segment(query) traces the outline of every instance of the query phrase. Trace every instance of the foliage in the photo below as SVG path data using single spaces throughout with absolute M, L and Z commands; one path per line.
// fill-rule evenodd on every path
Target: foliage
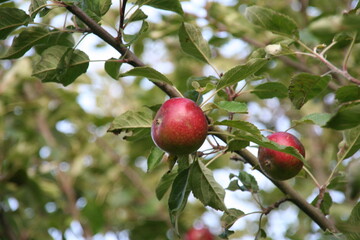
M 284 1 L 233 1 L 228 3 L 207 1 L 202 7 L 193 1 L 165 0 L 100 1 L 96 0 L 37 1 L 6 1 L 0 1 L 0 126 L 0 239 L 64 239 L 103 237 L 107 234 L 123 239 L 178 239 L 194 224 L 211 225 L 213 233 L 224 239 L 244 239 L 249 236 L 256 239 L 358 239 L 360 185 L 359 177 L 360 121 L 360 51 L 359 42 L 360 4 L 356 1 L 291 1 L 290 5 Z M 160 151 L 151 141 L 150 128 L 154 114 L 167 97 L 187 96 L 197 102 L 210 120 L 208 141 L 197 153 L 177 158 Z M 294 179 L 284 182 L 267 179 L 260 171 L 255 154 L 258 145 L 295 155 L 305 163 L 306 168 Z M 280 146 L 264 137 L 268 131 L 290 131 L 301 139 L 306 149 L 305 160 L 295 148 Z M 274 216 L 287 219 L 286 211 L 301 212 L 295 221 L 282 221 L 285 231 L 274 230 Z

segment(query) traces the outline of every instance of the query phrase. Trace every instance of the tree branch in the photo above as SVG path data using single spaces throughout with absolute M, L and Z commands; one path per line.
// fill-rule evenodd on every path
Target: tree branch
M 124 46 L 120 46 L 114 37 L 110 34 L 97 23 L 83 12 L 81 9 L 74 5 L 67 5 L 64 3 L 65 7 L 87 25 L 93 32 L 95 34 L 106 42 L 114 48 L 126 59 L 127 59 L 129 64 L 135 67 L 145 66 L 145 64 L 132 53 L 129 49 Z M 332 232 L 337 232 L 335 225 L 323 215 L 321 211 L 310 204 L 307 201 L 285 182 L 277 181 L 270 179 L 285 195 L 289 196 L 290 200 L 296 205 L 324 230 L 328 229 Z M 170 85 L 166 83 L 160 82 L 152 82 L 167 94 L 171 97 L 180 97 L 180 95 L 176 89 Z M 258 162 L 257 158 L 248 151 L 248 150 L 244 149 L 236 152 L 248 163 L 255 167 L 258 166 Z M 226 142 L 226 136 L 221 134 L 216 134 L 222 141 Z M 214 127 L 210 127 L 211 131 L 222 132 L 222 130 Z
M 91 29 L 93 33 L 103 40 L 115 49 L 126 59 L 128 64 L 132 65 L 134 67 L 140 67 L 147 66 L 129 49 L 123 45 L 119 44 L 118 40 L 103 28 L 95 21 L 91 18 L 80 8 L 75 5 L 67 5 L 66 3 L 62 3 L 68 11 L 69 11 L 77 17 L 83 22 Z M 182 97 L 179 93 L 175 88 L 170 85 L 163 82 L 156 82 L 152 81 L 153 83 L 171 97 Z

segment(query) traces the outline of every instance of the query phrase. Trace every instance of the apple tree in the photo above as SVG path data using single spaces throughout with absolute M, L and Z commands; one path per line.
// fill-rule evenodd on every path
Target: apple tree
M 0 177 L 0 239 L 172 239 L 195 238 L 197 230 L 214 239 L 360 239 L 360 69 L 360 28 L 360 2 L 355 0 L 228 1 L 118 0 L 14 1 L 0 0 Z M 151 136 L 152 125 L 159 125 L 169 113 L 161 107 L 167 99 L 186 98 L 199 110 L 189 123 L 184 120 L 191 112 L 178 105 L 167 106 L 167 110 L 176 113 L 173 123 L 166 125 L 165 136 Z M 297 167 L 295 174 L 290 163 L 277 169 L 275 178 L 265 167 L 282 156 L 281 161 L 296 161 Z M 294 144 L 266 137 L 278 132 L 295 137 Z M 184 126 L 196 129 L 193 136 Z M 203 118 L 198 129 L 198 114 Z M 184 123 L 182 127 L 174 126 L 174 122 Z M 162 119 L 155 117 L 160 111 Z

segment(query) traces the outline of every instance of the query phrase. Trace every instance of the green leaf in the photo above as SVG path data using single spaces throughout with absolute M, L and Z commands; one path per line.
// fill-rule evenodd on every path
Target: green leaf
M 86 8 L 90 10 L 96 14 L 96 15 L 100 17 L 106 14 L 110 8 L 112 1 L 110 0 L 85 0 L 84 3 L 85 6 L 86 4 Z
M 220 122 L 215 122 L 214 125 L 222 125 L 232 127 L 239 130 L 234 132 L 234 138 L 239 139 L 250 141 L 255 143 L 266 148 L 272 149 L 278 151 L 287 153 L 298 158 L 307 166 L 303 156 L 298 152 L 298 150 L 290 146 L 286 146 L 280 145 L 276 143 L 261 135 L 260 130 L 254 125 L 250 123 L 245 121 L 235 120 L 224 120 Z
M 0 9 L 0 40 L 6 39 L 7 36 L 14 30 L 20 26 L 26 25 L 29 23 L 30 19 L 28 15 L 22 10 L 21 9 L 4 7 Z
M 358 126 L 358 127 L 350 129 L 345 130 L 343 133 L 344 138 L 342 142 L 339 145 L 338 159 L 345 159 L 350 157 L 356 153 L 360 148 L 360 126 Z
M 191 188 L 195 197 L 199 199 L 205 206 L 209 206 L 215 209 L 219 210 L 226 211 L 227 209 L 224 203 L 225 191 L 215 180 L 211 171 L 199 160 L 193 163 L 191 167 L 191 171 L 190 182 Z
M 145 21 L 143 21 L 140 30 L 135 34 L 125 34 L 124 32 L 123 36 L 127 46 L 129 46 L 131 45 L 138 40 L 140 36 L 148 30 L 149 26 L 149 24 Z
M 328 215 L 333 202 L 331 197 L 329 193 L 327 192 L 325 192 L 322 200 L 320 204 L 320 209 L 324 215 Z M 317 202 L 318 202 L 319 196 L 317 196 L 312 202 L 311 204 L 314 206 L 316 206 Z
M 247 113 L 248 109 L 247 108 L 247 104 L 242 102 L 230 101 L 221 101 L 215 105 L 218 107 L 226 111 L 234 113 Z
M 221 221 L 223 228 L 227 229 L 231 227 L 237 220 L 243 216 L 244 216 L 244 212 L 238 209 L 232 208 L 230 208 L 225 212 L 221 218 Z
M 120 77 L 131 76 L 136 76 L 148 78 L 150 81 L 157 82 L 165 82 L 171 85 L 173 85 L 171 81 L 165 76 L 156 70 L 150 67 L 146 67 L 136 67 L 124 73 L 120 74 Z
M 331 117 L 331 115 L 327 113 L 314 113 L 310 114 L 301 118 L 300 120 L 294 120 L 293 123 L 296 124 L 314 124 L 322 127 L 323 126 L 328 122 Z
M 251 93 L 255 94 L 257 96 L 262 99 L 278 97 L 276 98 L 283 98 L 287 97 L 288 93 L 287 94 L 288 91 L 285 85 L 281 83 L 275 82 L 266 82 L 268 83 L 264 83 L 257 86 L 255 88 Z
M 235 120 L 224 120 L 220 122 L 218 122 L 218 121 L 213 124 L 216 125 L 223 125 L 236 128 L 242 130 L 246 131 L 250 134 L 257 138 L 261 138 L 262 136 L 260 130 L 254 125 L 249 122 L 245 121 Z
M 147 159 L 147 172 L 149 172 L 151 171 L 161 163 L 161 161 L 165 153 L 165 152 L 158 148 L 158 147 L 155 146 L 151 149 L 150 154 Z
M 123 132 L 125 135 L 124 139 L 131 141 L 140 139 L 146 136 L 146 137 L 150 136 L 150 129 L 152 124 L 153 118 L 153 112 L 148 108 L 144 107 L 137 111 L 128 111 L 116 117 L 107 132 L 111 132 L 115 134 L 119 134 Z M 130 137 L 136 137 L 134 138 L 129 138 Z
M 359 158 L 355 158 L 348 164 L 345 175 L 346 177 L 346 190 L 345 192 L 348 199 L 353 200 L 358 200 L 360 195 L 360 170 L 359 172 L 360 166 L 360 160 Z
M 355 103 L 344 105 L 340 107 L 340 108 L 334 116 L 329 120 L 325 126 L 325 127 L 332 128 L 338 130 L 343 130 L 353 128 L 359 125 L 360 123 L 360 104 L 359 102 L 355 102 Z
M 331 79 L 330 75 L 323 76 L 323 77 L 306 73 L 301 73 L 292 77 L 291 82 L 289 88 L 289 97 L 295 107 L 299 109 L 309 100 L 315 97 L 323 91 L 327 87 L 328 83 Z
M 209 58 L 210 60 L 211 54 L 210 49 L 208 43 L 203 37 L 201 33 L 201 31 L 197 26 L 187 23 L 183 23 L 180 28 L 179 31 L 179 38 L 182 50 L 186 53 L 196 58 L 197 59 L 206 63 L 209 63 Z
M 47 1 L 45 0 L 31 0 L 31 3 L 29 7 L 29 12 L 32 19 L 34 19 L 38 12 L 45 8 L 47 5 Z
M 341 103 L 358 100 L 360 99 L 360 87 L 353 85 L 348 85 L 350 86 L 345 86 L 338 89 L 337 89 L 335 98 Z
M 217 89 L 221 89 L 235 84 L 254 74 L 260 69 L 267 63 L 267 59 L 261 58 L 255 58 L 251 59 L 246 63 L 242 65 L 239 65 L 229 70 L 223 75 L 218 84 Z
M 332 189 L 342 191 L 344 191 L 345 187 L 347 183 L 346 177 L 344 173 L 343 172 L 339 172 L 339 174 L 332 178 L 328 186 L 327 187 L 328 189 Z
M 298 38 L 299 36 L 298 28 L 294 20 L 289 17 L 285 15 L 267 8 L 256 6 L 251 6 L 246 9 L 245 14 L 248 20 L 254 24 L 272 32 L 277 34 L 284 35 L 288 37 L 293 38 L 293 37 Z
M 173 182 L 171 191 L 169 197 L 168 201 L 170 220 L 172 224 L 175 228 L 175 232 L 178 232 L 178 220 L 181 212 L 182 212 L 186 205 L 191 191 L 189 186 L 190 182 L 190 167 L 189 167 L 181 171 L 180 171 L 180 172 L 175 178 Z
M 21 32 L 13 41 L 12 45 L 5 54 L 6 55 L 1 56 L 1 59 L 11 59 L 18 58 L 24 55 L 31 47 L 35 46 L 39 46 L 42 48 L 53 46 L 56 45 L 67 46 L 69 47 L 74 45 L 74 41 L 70 33 L 67 33 L 59 31 L 49 31 L 48 29 L 41 27 L 28 27 Z
M 241 190 L 241 188 L 238 183 L 238 180 L 235 180 L 231 181 L 226 189 L 232 191 Z
M 179 0 L 138 0 L 137 3 L 139 5 L 147 5 L 156 8 L 164 10 L 172 11 L 179 14 L 179 15 L 183 15 L 184 13 L 183 11 Z
M 47 49 L 42 53 L 40 61 L 35 64 L 32 75 L 38 78 L 44 82 L 55 82 L 60 83 L 66 86 L 73 82 L 74 80 L 87 70 L 89 63 L 89 58 L 84 52 L 63 46 L 54 46 Z
M 249 147 L 249 141 L 245 140 L 237 139 L 235 138 L 231 138 L 228 142 L 227 147 L 228 151 L 238 151 L 243 149 L 247 147 L 248 145 Z
M 106 220 L 105 216 L 104 215 L 105 209 L 105 205 L 100 201 L 98 201 L 94 198 L 87 198 L 86 201 L 86 205 L 82 211 L 83 216 L 87 218 L 87 219 L 91 219 L 91 221 L 89 221 L 89 226 L 92 232 L 96 233 L 102 230 L 105 224 Z
M 113 79 L 118 80 L 118 79 L 120 75 L 120 68 L 122 64 L 123 63 L 119 61 L 119 59 L 112 58 L 105 62 L 104 68 L 105 70 Z
M 161 200 L 172 184 L 174 180 L 177 175 L 178 174 L 174 171 L 170 172 L 168 172 L 163 175 L 161 179 L 156 188 L 156 196 L 159 201 Z
M 347 223 L 346 235 L 348 240 L 356 240 L 360 239 L 360 232 L 358 227 L 360 224 L 360 202 L 358 202 L 352 210 L 352 211 L 348 220 Z
M 125 20 L 125 24 L 132 22 L 143 20 L 144 20 L 148 17 L 141 9 L 137 9 L 129 18 Z
M 187 168 L 180 172 L 175 178 L 173 182 L 168 202 L 169 210 L 171 212 L 177 212 L 183 209 L 184 204 L 187 200 L 185 197 L 187 196 L 189 179 L 190 179 L 190 168 Z
M 239 188 L 244 191 L 249 191 L 253 193 L 255 193 L 259 191 L 258 183 L 257 182 L 255 178 L 250 174 L 244 171 L 240 171 L 238 177 L 238 179 L 242 182 L 243 186 L 243 187 Z

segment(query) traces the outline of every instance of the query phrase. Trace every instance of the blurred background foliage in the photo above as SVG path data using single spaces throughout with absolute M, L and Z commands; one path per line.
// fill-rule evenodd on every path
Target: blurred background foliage
M 42 83 L 31 75 L 33 64 L 39 57 L 33 49 L 19 60 L 0 60 L 0 239 L 81 239 L 93 237 L 97 239 L 174 239 L 168 214 L 166 200 L 158 201 L 154 192 L 161 177 L 167 170 L 166 164 L 162 164 L 150 173 L 146 172 L 146 159 L 153 145 L 150 137 L 134 142 L 124 141 L 121 137 L 106 132 L 114 117 L 128 110 L 160 104 L 166 99 L 165 94 L 143 78 L 125 77 L 115 81 L 104 70 L 102 61 L 96 61 L 90 64 L 89 70 L 67 88 L 55 83 Z M 232 1 L 193 1 L 182 1 L 186 21 L 197 24 L 210 44 L 213 57 L 211 62 L 221 73 L 241 63 L 255 50 L 278 41 L 278 36 L 257 28 L 246 20 L 244 13 L 246 7 L 254 4 L 267 7 L 290 16 L 295 19 L 300 29 L 301 39 L 309 45 L 329 44 L 335 35 L 345 29 L 340 25 L 335 25 L 343 12 L 354 7 L 358 1 L 318 0 L 257 1 L 253 0 Z M 339 77 L 334 79 L 326 90 L 299 110 L 295 110 L 288 98 L 262 100 L 246 91 L 265 81 L 277 80 L 288 86 L 293 74 L 306 71 L 316 74 L 326 73 L 326 67 L 314 59 L 304 56 L 275 58 L 261 70 L 262 79 L 250 81 L 236 101 L 248 102 L 249 113 L 235 116 L 240 119 L 250 121 L 260 128 L 284 131 L 294 124 L 290 120 L 295 120 L 314 112 L 333 112 L 336 107 L 333 90 L 351 83 Z M 132 46 L 135 54 L 147 64 L 165 74 L 174 82 L 181 92 L 191 91 L 191 77 L 216 75 L 210 67 L 184 54 L 181 50 L 178 39 L 178 30 L 183 19 L 176 14 L 144 6 L 143 10 L 148 16 L 149 28 Z M 307 150 L 307 159 L 316 178 L 322 183 L 326 180 L 335 164 L 338 147 L 343 137 L 341 132 L 310 125 L 300 125 L 291 131 L 300 137 Z M 319 239 L 319 228 L 313 224 L 309 218 L 290 203 L 286 203 L 262 220 L 262 226 L 268 234 L 268 239 Z M 359 170 L 358 153 L 343 163 L 338 181 L 330 192 L 334 202 L 330 213 L 339 226 L 349 217 L 351 210 L 358 198 L 358 187 L 348 186 L 352 183 L 359 184 L 359 172 L 351 174 L 353 181 L 344 181 L 351 163 Z M 259 197 L 264 205 L 271 205 L 284 195 L 265 178 L 242 163 L 230 160 L 231 154 L 226 154 L 211 165 L 217 179 L 225 188 L 229 182 L 228 175 L 243 170 L 255 175 L 261 187 Z M 180 231 L 184 232 L 193 225 L 207 225 L 215 235 L 221 233 L 220 214 L 209 208 L 205 208 L 192 197 L 180 219 Z M 105 60 L 120 55 L 93 35 L 87 35 L 77 46 L 89 55 L 91 60 Z M 230 239 L 253 239 L 258 229 L 259 214 L 241 218 L 234 226 L 235 233 Z M 258 207 L 249 193 L 239 191 L 233 192 L 227 191 L 229 204 L 246 212 L 255 211 Z M 311 181 L 303 174 L 288 182 L 309 201 L 313 200 L 317 193 Z M 36 21 L 60 27 L 64 25 L 67 12 L 59 7 Z M 119 16 L 118 3 L 113 0 L 113 5 L 100 23 L 109 30 L 117 27 Z M 349 42 L 344 41 L 330 50 L 326 56 L 336 65 L 341 66 Z M 353 75 L 360 76 L 360 46 L 355 45 L 347 66 Z M 8 6 L 20 7 L 27 11 L 30 1 L 4 1 L 1 7 Z M 10 38 L 0 42 L 0 56 L 12 42 Z M 214 120 L 222 118 L 227 114 L 216 109 L 210 114 Z M 139 29 L 139 22 L 129 24 L 126 30 L 133 34 Z M 77 42 L 82 35 L 73 33 Z M 120 70 L 125 72 L 128 67 L 124 64 Z

